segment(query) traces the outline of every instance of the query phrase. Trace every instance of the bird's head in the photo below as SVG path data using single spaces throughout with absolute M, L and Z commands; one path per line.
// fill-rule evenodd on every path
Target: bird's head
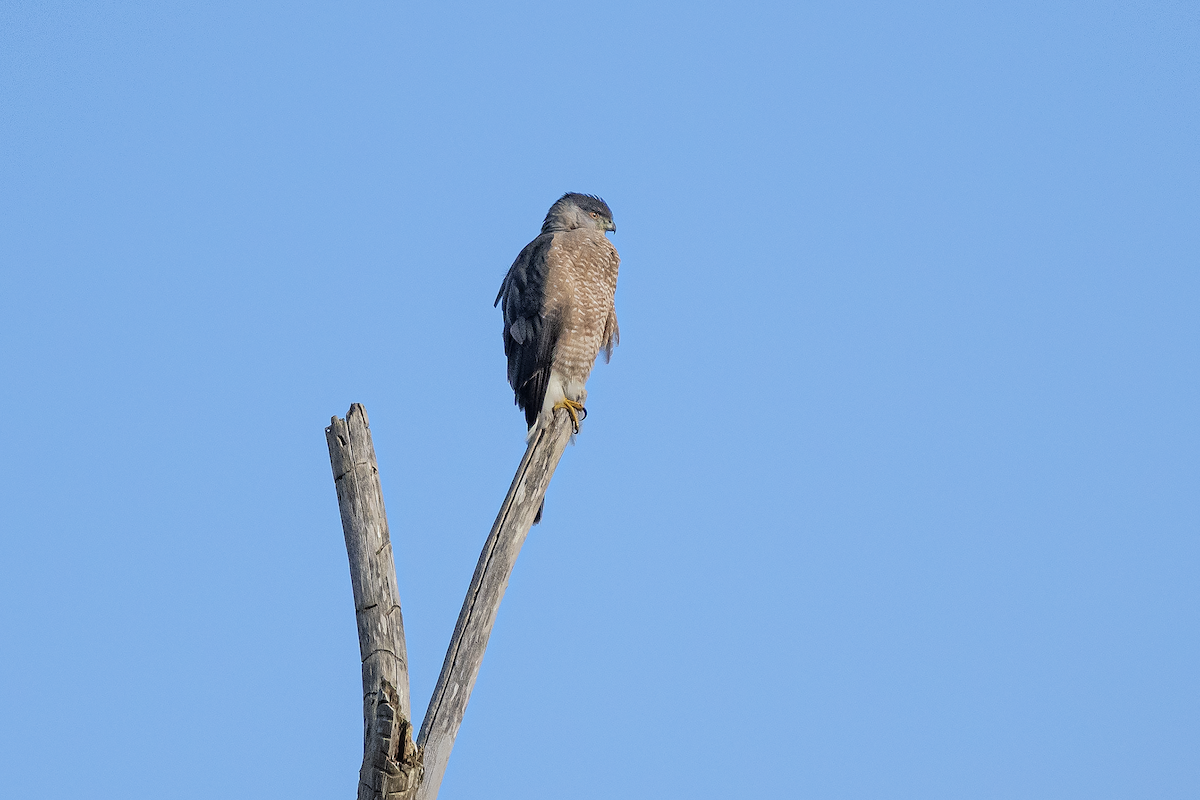
M 605 201 L 596 196 L 577 193 L 567 193 L 554 203 L 546 215 L 542 228 L 542 233 L 579 229 L 595 229 L 602 232 L 616 230 L 611 211 Z

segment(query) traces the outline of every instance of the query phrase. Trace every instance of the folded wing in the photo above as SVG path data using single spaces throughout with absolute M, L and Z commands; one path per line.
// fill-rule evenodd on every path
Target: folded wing
M 547 233 L 539 236 L 525 247 L 514 262 L 502 283 L 494 305 L 502 304 L 504 324 L 503 340 L 508 366 L 508 380 L 514 391 L 516 404 L 524 411 L 528 426 L 533 425 L 541 408 L 546 393 L 556 341 L 560 332 L 560 324 L 553 314 L 548 314 L 545 292 L 549 267 L 549 258 L 553 234 Z

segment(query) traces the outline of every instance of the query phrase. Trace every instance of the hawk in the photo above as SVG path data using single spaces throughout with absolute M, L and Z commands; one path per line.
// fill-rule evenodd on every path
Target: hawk
M 608 204 L 596 196 L 568 192 L 552 205 L 544 220 L 540 235 L 522 249 L 504 279 L 494 305 L 503 304 L 503 344 L 508 366 L 508 380 L 514 391 L 516 404 L 523 410 L 530 433 L 549 422 L 555 408 L 566 408 L 577 434 L 580 420 L 585 417 L 586 383 L 599 352 L 604 349 L 607 362 L 619 338 L 614 299 L 620 257 L 605 233 L 616 230 Z

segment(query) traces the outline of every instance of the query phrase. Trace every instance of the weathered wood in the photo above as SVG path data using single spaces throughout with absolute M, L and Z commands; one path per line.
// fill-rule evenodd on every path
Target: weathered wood
M 418 737 L 418 748 L 423 753 L 424 775 L 416 794 L 417 800 L 435 800 L 474 684 L 478 674 L 498 609 L 517 557 L 540 506 L 549 482 L 570 438 L 571 426 L 566 411 L 554 415 L 549 426 L 542 429 L 531 440 L 484 546 L 455 628 L 442 670 Z
M 344 421 L 334 416 L 326 434 L 347 549 L 358 629 L 364 696 L 364 756 L 358 790 L 358 800 L 411 800 L 422 776 L 420 752 L 413 743 L 406 646 L 391 544 L 375 455 L 366 412 L 361 404 L 352 404 Z
M 405 642 L 393 558 L 376 461 L 365 408 L 354 403 L 343 421 L 334 416 L 326 433 L 345 537 L 358 625 L 364 692 L 364 758 L 360 773 L 357 800 L 435 800 L 512 569 L 572 432 L 567 413 L 556 414 L 548 427 L 537 432 L 529 444 L 481 554 L 417 742 L 413 743 Z

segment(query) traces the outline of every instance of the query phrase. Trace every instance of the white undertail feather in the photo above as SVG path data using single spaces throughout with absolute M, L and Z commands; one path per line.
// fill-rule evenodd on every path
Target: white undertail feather
M 555 406 L 564 399 L 570 399 L 581 404 L 586 402 L 587 393 L 583 382 L 569 380 L 556 370 L 552 369 L 550 375 L 542 407 L 534 424 L 529 430 L 526 439 L 527 443 L 531 441 L 535 433 L 549 424 L 553 417 Z

